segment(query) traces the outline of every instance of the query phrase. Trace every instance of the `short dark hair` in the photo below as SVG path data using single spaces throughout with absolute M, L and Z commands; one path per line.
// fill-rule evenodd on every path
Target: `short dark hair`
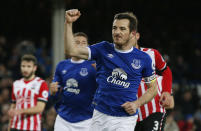
M 26 54 L 21 57 L 21 62 L 24 61 L 31 61 L 35 64 L 33 65 L 37 65 L 37 60 L 35 56 L 30 54 Z
M 114 20 L 128 19 L 129 21 L 129 27 L 130 31 L 136 31 L 137 32 L 138 21 L 136 16 L 131 12 L 122 12 L 124 13 L 119 13 L 114 16 Z
M 82 36 L 86 38 L 88 42 L 88 36 L 83 32 L 76 32 L 78 33 L 74 33 L 74 37 L 78 36 Z

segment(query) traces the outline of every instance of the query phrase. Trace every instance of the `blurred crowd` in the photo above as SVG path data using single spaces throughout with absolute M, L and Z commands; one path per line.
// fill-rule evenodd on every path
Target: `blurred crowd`
M 201 14 L 197 13 L 197 9 L 199 9 L 199 3 L 183 3 L 184 7 L 179 7 L 180 3 L 174 2 L 173 0 L 165 1 L 154 1 L 136 0 L 136 3 L 130 0 L 118 1 L 100 0 L 102 1 L 84 0 L 79 0 L 79 2 L 71 0 L 64 0 L 66 3 L 66 9 L 75 8 L 80 8 L 82 15 L 78 22 L 75 23 L 75 31 L 82 31 L 88 34 L 90 39 L 88 40 L 92 43 L 98 42 L 104 40 L 112 41 L 111 36 L 111 28 L 113 16 L 115 13 L 125 11 L 133 11 L 137 16 L 139 20 L 139 32 L 142 34 L 139 42 L 141 46 L 148 47 L 152 47 L 157 49 L 161 52 L 171 69 L 173 74 L 173 93 L 175 100 L 175 108 L 168 111 L 167 123 L 165 127 L 166 131 L 201 131 L 201 44 L 201 20 L 199 19 Z M 35 54 L 38 60 L 38 69 L 37 74 L 49 83 L 51 82 L 53 69 L 52 68 L 52 60 L 51 37 L 50 20 L 52 12 L 54 8 L 48 0 L 28 1 L 23 0 L 24 4 L 13 1 L 11 4 L 15 5 L 20 11 L 16 10 L 16 16 L 14 15 L 9 19 L 9 10 L 8 15 L 0 14 L 0 18 L 5 17 L 5 19 L 1 19 L 0 24 L 1 31 L 0 32 L 0 117 L 0 128 L 2 131 L 6 130 L 8 122 L 7 112 L 9 107 L 11 96 L 11 90 L 13 81 L 21 77 L 19 62 L 20 56 L 26 53 L 31 53 Z M 53 126 L 56 114 L 52 106 L 52 102 L 48 102 L 42 118 L 44 131 L 49 131 L 53 130 Z M 17 13 L 23 14 L 21 8 L 27 12 L 22 19 L 16 20 L 19 25 L 12 25 L 9 20 L 18 19 Z M 12 9 L 10 6 L 1 7 L 0 10 Z M 187 13 L 185 6 L 189 8 Z M 27 16 L 32 16 L 32 19 Z M 22 25 L 18 23 L 23 23 Z

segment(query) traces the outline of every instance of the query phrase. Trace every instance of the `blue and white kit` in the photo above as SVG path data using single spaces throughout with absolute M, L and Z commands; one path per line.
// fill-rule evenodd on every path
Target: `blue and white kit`
M 77 61 L 73 61 L 70 59 L 62 61 L 57 65 L 54 77 L 53 82 L 58 82 L 61 89 L 61 91 L 57 92 L 55 96 L 51 96 L 52 98 L 57 100 L 55 107 L 56 111 L 60 117 L 69 122 L 73 123 L 78 122 L 89 119 L 92 117 L 94 107 L 93 109 L 92 101 L 97 87 L 96 84 L 96 70 L 94 64 L 96 64 L 92 61 L 87 61 L 83 60 Z
M 140 82 L 143 76 L 146 82 L 150 82 L 155 79 L 154 66 L 150 57 L 150 56 L 136 48 L 132 48 L 128 51 L 123 52 L 115 48 L 113 43 L 108 42 L 104 41 L 97 44 L 88 47 L 89 53 L 89 60 L 96 60 L 96 65 L 97 71 L 96 80 L 98 84 L 98 87 L 93 103 L 95 105 L 95 109 L 105 114 L 113 116 L 131 116 L 120 106 L 128 101 L 135 101 L 137 98 L 137 93 Z M 135 115 L 139 112 L 137 112 L 133 115 Z

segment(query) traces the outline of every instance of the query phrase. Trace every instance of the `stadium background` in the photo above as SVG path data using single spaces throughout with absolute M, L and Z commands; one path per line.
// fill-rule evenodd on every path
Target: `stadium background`
M 173 91 L 175 99 L 175 110 L 169 111 L 168 122 L 174 122 L 179 126 L 181 131 L 188 131 L 192 130 L 201 131 L 201 42 L 201 3 L 198 1 L 191 1 L 159 0 L 95 0 L 7 0 L 0 2 L 0 117 L 0 130 L 6 130 L 8 121 L 7 110 L 8 112 L 12 83 L 13 81 L 21 77 L 19 70 L 19 59 L 21 55 L 28 52 L 32 52 L 36 55 L 39 62 L 39 69 L 36 73 L 48 82 L 51 82 L 53 71 L 56 63 L 63 58 L 62 48 L 63 44 L 62 36 L 63 30 L 64 11 L 67 9 L 77 8 L 81 11 L 82 15 L 78 21 L 74 25 L 74 32 L 82 31 L 88 34 L 90 43 L 95 43 L 103 40 L 112 41 L 111 36 L 111 27 L 114 14 L 125 11 L 131 11 L 135 13 L 139 21 L 139 31 L 141 34 L 141 38 L 139 42 L 141 46 L 155 48 L 159 50 L 167 61 L 173 72 Z M 43 125 L 44 131 L 52 131 L 55 117 L 55 112 L 52 106 L 52 102 L 49 101 L 43 114 Z M 172 125 L 169 130 L 173 130 L 175 124 L 168 123 Z

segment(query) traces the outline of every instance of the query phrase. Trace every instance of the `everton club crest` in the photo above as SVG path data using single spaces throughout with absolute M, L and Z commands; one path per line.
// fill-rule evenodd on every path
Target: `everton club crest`
M 140 69 L 141 67 L 141 65 L 140 60 L 136 59 L 133 59 L 133 62 L 131 64 L 134 69 Z
M 87 68 L 81 68 L 80 74 L 81 76 L 85 76 L 89 74 L 88 73 Z

